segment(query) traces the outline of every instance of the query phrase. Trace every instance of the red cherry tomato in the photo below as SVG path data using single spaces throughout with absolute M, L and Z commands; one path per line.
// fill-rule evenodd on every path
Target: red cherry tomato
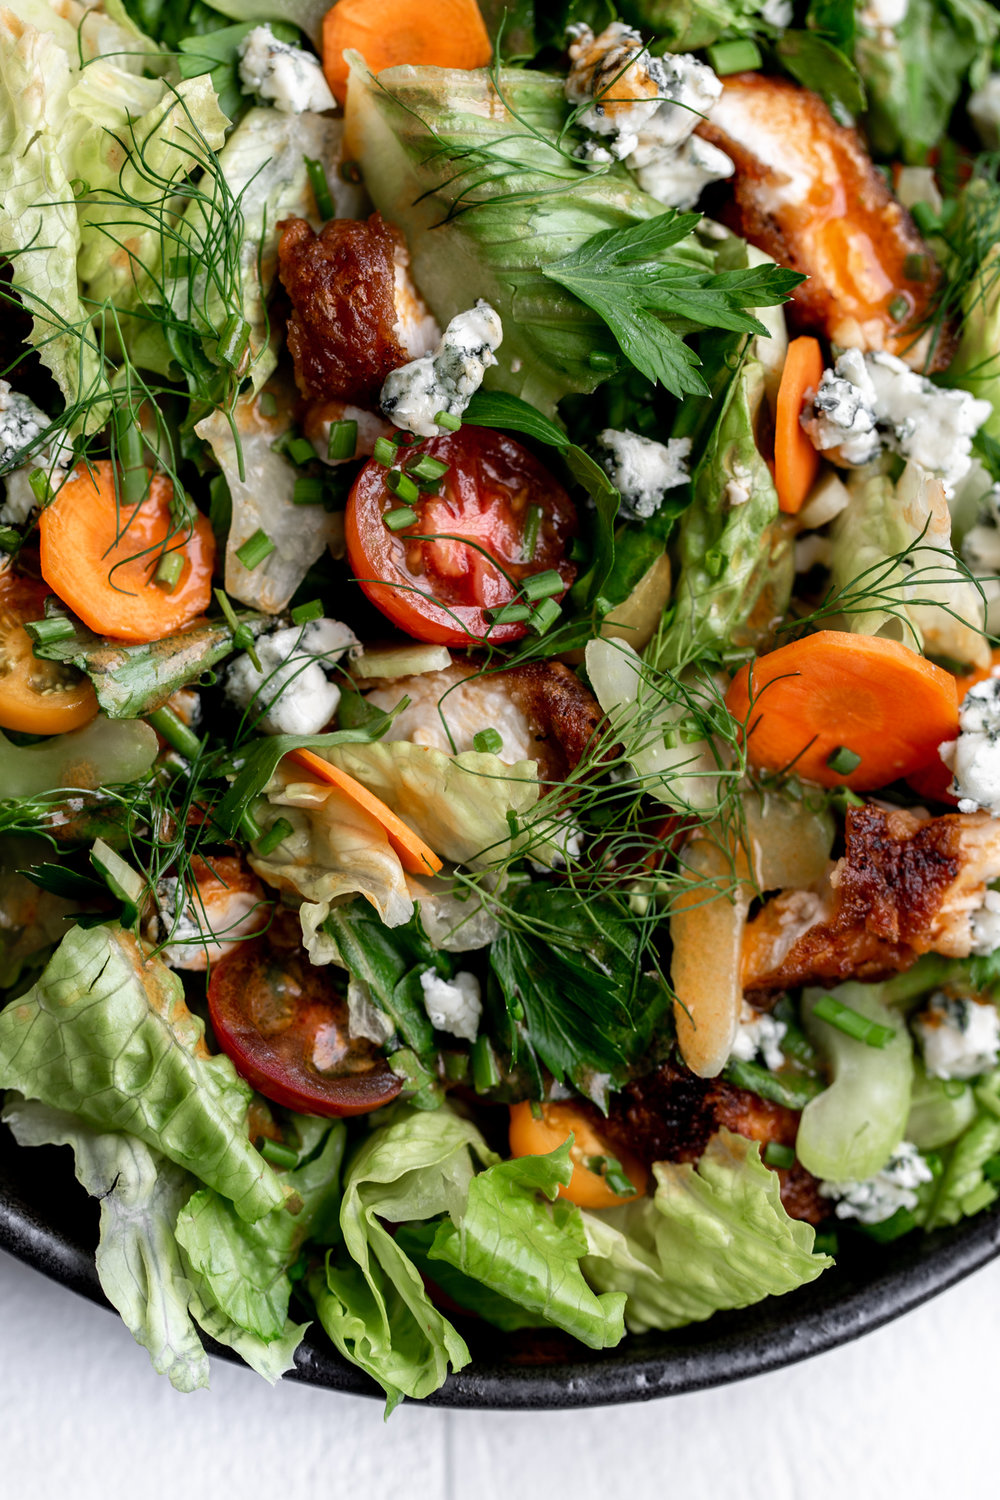
M 425 454 L 449 466 L 436 495 L 427 493 L 411 503 L 418 519 L 395 533 L 384 523 L 384 514 L 402 503 L 387 488 L 387 468 L 373 459 L 362 469 L 353 487 L 346 510 L 347 553 L 352 569 L 365 594 L 390 620 L 417 640 L 459 646 L 486 638 L 501 643 L 521 638 L 529 628 L 523 622 L 491 625 L 484 612 L 510 603 L 527 576 L 556 570 L 568 590 L 577 572 L 567 556 L 567 547 L 577 528 L 575 509 L 566 491 L 528 451 L 504 434 L 473 426 L 399 452 L 406 468 Z
M 236 950 L 214 965 L 208 989 L 209 1010 L 216 1038 L 239 1072 L 255 1089 L 272 1101 L 300 1113 L 336 1117 L 367 1113 L 388 1103 L 400 1093 L 402 1082 L 371 1042 L 349 1038 L 347 1002 L 339 992 L 329 967 L 314 967 L 301 947 L 281 944 L 278 923 L 271 934 L 240 943 Z

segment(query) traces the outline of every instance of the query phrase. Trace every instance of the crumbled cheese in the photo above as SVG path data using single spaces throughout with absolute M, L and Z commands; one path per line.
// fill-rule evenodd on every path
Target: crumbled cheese
M 265 24 L 252 29 L 238 46 L 240 81 L 244 91 L 253 94 L 283 113 L 296 113 L 325 111 L 334 107 L 335 102 L 318 58 L 302 49 L 281 41 L 274 36 L 270 26 Z
M 459 971 L 451 981 L 443 979 L 434 969 L 426 969 L 420 976 L 425 1008 L 431 1022 L 435 1029 L 447 1032 L 469 1042 L 475 1041 L 482 1013 L 481 991 L 478 979 L 470 971 Z
M 200 726 L 202 718 L 202 709 L 201 694 L 194 688 L 182 688 L 175 691 L 169 698 L 166 705 L 178 716 L 187 727 L 196 729 Z
M 967 106 L 968 115 L 983 145 L 987 150 L 994 151 L 1000 149 L 1000 72 L 993 72 L 982 87 L 970 95 Z
M 834 552 L 832 539 L 814 532 L 810 532 L 796 538 L 794 545 L 794 565 L 797 575 L 806 573 L 816 566 L 821 566 L 828 569 L 832 566 Z
M 424 437 L 436 436 L 440 430 L 435 421 L 436 414 L 442 411 L 461 418 L 473 394 L 481 387 L 487 369 L 497 363 L 494 352 L 502 343 L 503 331 L 499 315 L 486 301 L 478 299 L 473 309 L 455 316 L 447 326 L 435 353 L 413 360 L 390 373 L 382 387 L 380 402 L 383 413 L 396 426 Z
M 971 914 L 972 954 L 979 956 L 989 956 L 1000 948 L 1000 891 L 988 889 L 984 893 L 982 905 Z
M 843 467 L 861 466 L 877 457 L 883 445 L 941 477 L 947 487 L 952 488 L 970 471 L 972 438 L 991 413 L 990 402 L 975 398 L 965 390 L 940 388 L 895 357 L 881 350 L 865 354 L 852 348 L 838 357 L 833 371 L 827 369 L 801 423 L 817 449 Z
M 348 1034 L 353 1039 L 364 1038 L 382 1047 L 390 1038 L 395 1030 L 392 1020 L 374 1003 L 369 985 L 364 981 L 350 975 L 347 992 L 348 1012 Z
M 765 0 L 765 4 L 761 7 L 760 14 L 762 21 L 778 30 L 784 30 L 790 26 L 794 10 L 792 0 Z
M 931 1181 L 933 1175 L 927 1163 L 913 1143 L 902 1141 L 881 1171 L 862 1181 L 821 1182 L 819 1191 L 825 1196 L 838 1199 L 835 1210 L 837 1217 L 844 1219 L 855 1218 L 864 1224 L 880 1223 L 890 1218 L 901 1208 L 912 1211 L 918 1203 L 917 1190 L 921 1184 Z
M 572 64 L 564 88 L 569 103 L 583 107 L 576 123 L 593 137 L 579 148 L 582 158 L 599 166 L 618 159 L 636 174 L 641 187 L 666 205 L 691 207 L 707 183 L 733 175 L 733 164 L 724 152 L 706 142 L 691 139 L 695 127 L 722 94 L 722 84 L 710 67 L 688 54 L 649 55 L 640 33 L 622 22 L 614 22 L 597 37 L 585 23 L 571 27 L 569 53 Z
M 766 1067 L 772 1071 L 778 1071 L 783 1065 L 785 1060 L 781 1045 L 788 1025 L 769 1014 L 760 1012 L 744 1001 L 742 1005 L 739 1027 L 730 1054 L 730 1058 L 743 1061 L 752 1061 L 759 1056 Z
M 981 502 L 982 507 L 976 522 L 965 535 L 961 545 L 962 557 L 974 574 L 993 575 L 1000 573 L 1000 485 L 993 485 Z
M 16 461 L 21 451 L 33 442 L 50 423 L 49 419 L 28 397 L 13 390 L 7 380 L 0 380 L 0 469 L 5 469 Z
M 441 341 L 441 330 L 409 274 L 410 258 L 405 244 L 397 243 L 394 250 L 394 301 L 396 316 L 393 332 L 409 359 L 418 359 L 434 352 Z
M 905 18 L 908 10 L 908 0 L 868 0 L 859 13 L 863 24 L 873 29 L 890 30 L 899 26 Z
M 689 478 L 686 462 L 691 450 L 691 439 L 670 439 L 666 444 L 644 437 L 629 430 L 618 430 L 608 428 L 598 434 L 597 442 L 606 451 L 599 459 L 621 496 L 621 514 L 623 518 L 648 519 L 658 510 L 664 499 L 667 491 L 687 482 Z
M 1000 677 L 991 677 L 970 687 L 959 708 L 959 734 L 956 740 L 945 743 L 938 748 L 941 758 L 952 771 L 953 778 L 949 791 L 958 798 L 959 810 L 964 813 L 987 811 L 1000 816 Z
M 356 639 L 347 626 L 329 619 L 320 619 L 299 627 L 280 628 L 258 638 L 255 647 L 263 671 L 259 673 L 248 654 L 239 655 L 227 671 L 224 691 L 233 702 L 256 717 L 255 727 L 268 734 L 316 734 L 329 723 L 338 705 L 341 691 L 326 675 Z
M 914 1018 L 912 1024 L 922 1048 L 928 1076 L 942 1079 L 968 1080 L 994 1068 L 1000 1052 L 1000 1016 L 991 1002 L 951 996 L 940 990 L 932 995 L 923 1009 Z

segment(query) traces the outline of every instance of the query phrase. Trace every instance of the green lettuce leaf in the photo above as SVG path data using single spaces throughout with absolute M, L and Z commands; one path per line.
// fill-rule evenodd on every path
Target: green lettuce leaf
M 559 1185 L 567 1185 L 573 1172 L 568 1141 L 549 1155 L 522 1157 L 492 1165 L 472 1179 L 463 1212 L 438 1228 L 429 1255 L 433 1277 L 437 1261 L 445 1262 L 483 1286 L 595 1349 L 615 1346 L 623 1336 L 624 1293 L 595 1294 L 582 1276 L 580 1263 L 589 1246 L 580 1209 L 563 1199 L 555 1199 Z
M 318 48 L 322 38 L 322 19 L 330 8 L 326 0 L 210 0 L 213 9 L 233 20 L 263 23 L 276 19 L 293 24 L 303 31 Z
M 135 938 L 115 924 L 74 929 L 66 935 L 34 987 L 0 1012 L 0 1085 L 74 1114 L 99 1131 L 127 1131 L 231 1200 L 240 1216 L 252 1221 L 285 1201 L 280 1182 L 247 1138 L 246 1113 L 251 1093 L 225 1055 L 209 1056 L 203 1040 L 204 1025 L 186 1009 L 181 980 L 157 959 L 144 959 Z
M 788 1216 L 781 1203 L 779 1178 L 760 1161 L 760 1145 L 723 1129 L 714 1136 L 697 1164 L 658 1163 L 653 1168 L 657 1186 L 654 1197 L 611 1210 L 583 1215 L 590 1250 L 582 1265 L 590 1284 L 600 1291 L 624 1291 L 627 1296 L 625 1322 L 632 1333 L 675 1328 L 710 1317 L 716 1311 L 746 1307 L 769 1295 L 781 1295 L 813 1280 L 833 1262 L 828 1256 L 813 1254 L 814 1228 Z
M 513 1332 L 527 1328 L 541 1328 L 549 1326 L 544 1318 L 529 1312 L 505 1295 L 493 1291 L 480 1282 L 465 1274 L 447 1261 L 439 1259 L 431 1260 L 430 1255 L 440 1224 L 433 1220 L 401 1226 L 397 1231 L 396 1241 L 418 1269 L 459 1306 L 505 1332 Z
M 618 7 L 623 18 L 632 24 L 653 32 L 666 42 L 669 51 L 684 52 L 709 46 L 723 36 L 773 34 L 776 28 L 765 21 L 762 14 L 767 7 L 766 0 L 621 0 Z

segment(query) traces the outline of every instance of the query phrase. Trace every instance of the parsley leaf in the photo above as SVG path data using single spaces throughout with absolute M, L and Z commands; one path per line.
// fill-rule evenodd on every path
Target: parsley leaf
M 543 268 L 543 274 L 574 294 L 604 320 L 626 357 L 648 379 L 659 382 L 676 397 L 709 394 L 708 386 L 699 369 L 699 355 L 684 342 L 684 335 L 702 327 L 766 334 L 766 328 L 745 308 L 783 303 L 802 278 L 798 273 L 772 265 L 718 272 L 708 269 L 704 253 L 687 245 L 670 259 L 661 259 L 690 235 L 700 216 L 669 211 L 624 229 L 600 231 L 571 254 Z

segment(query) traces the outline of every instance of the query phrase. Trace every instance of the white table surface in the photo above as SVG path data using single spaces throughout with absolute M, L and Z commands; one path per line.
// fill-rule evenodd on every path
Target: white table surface
M 380 1404 L 289 1384 L 271 1389 L 249 1372 L 216 1363 L 210 1391 L 182 1397 L 159 1378 L 116 1319 L 0 1252 L 0 1495 L 24 1500 L 363 1500 L 685 1500 L 726 1492 L 743 1500 L 958 1500 L 997 1494 L 997 1349 L 1000 1344 L 1000 1262 L 899 1321 L 856 1343 L 795 1367 L 723 1389 L 636 1406 L 552 1414 L 501 1414 L 400 1408 L 384 1426 Z

